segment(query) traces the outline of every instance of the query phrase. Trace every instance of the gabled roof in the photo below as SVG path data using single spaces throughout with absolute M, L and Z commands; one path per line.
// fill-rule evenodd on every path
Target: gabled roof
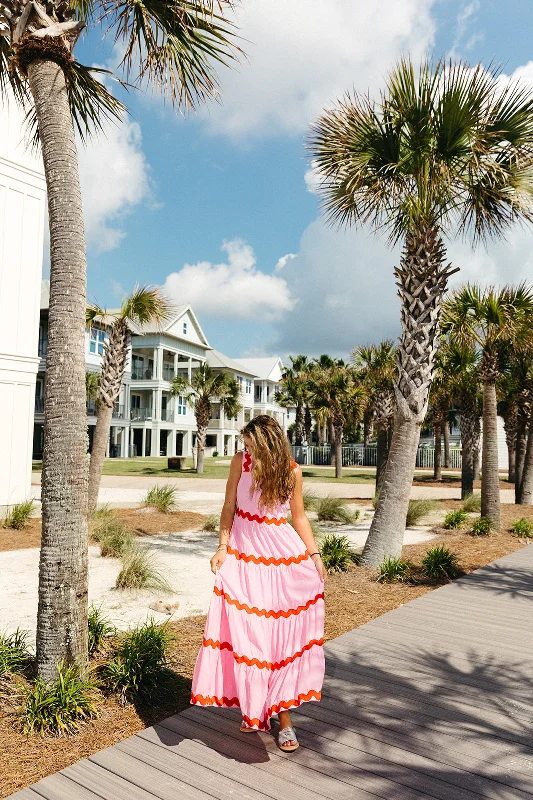
M 215 368 L 223 368 L 231 370 L 232 372 L 241 373 L 254 378 L 258 376 L 250 369 L 241 363 L 226 356 L 215 349 L 208 351 L 207 356 L 207 361 L 210 367 Z
M 151 323 L 147 325 L 141 326 L 136 325 L 132 327 L 132 331 L 138 335 L 143 335 L 153 333 L 168 333 L 173 326 L 187 313 L 193 324 L 202 343 L 207 349 L 211 349 L 207 339 L 190 305 L 185 303 L 184 305 L 179 305 L 174 307 L 174 313 L 168 322 L 159 327 Z M 173 337 L 188 341 L 187 336 L 177 336 L 172 332 Z
M 271 379 L 271 374 L 277 366 L 282 372 L 284 368 L 281 359 L 277 356 L 270 356 L 272 357 L 248 358 L 236 359 L 236 361 L 244 367 L 248 369 L 260 379 L 265 380 Z

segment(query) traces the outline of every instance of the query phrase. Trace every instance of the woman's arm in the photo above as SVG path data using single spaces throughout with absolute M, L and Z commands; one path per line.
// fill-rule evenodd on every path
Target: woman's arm
M 303 482 L 301 470 L 298 466 L 295 470 L 296 482 L 295 488 L 290 503 L 293 526 L 303 541 L 314 562 L 322 580 L 325 580 L 327 574 L 321 559 L 312 530 L 304 510 L 303 491 Z
M 210 561 L 212 572 L 216 574 L 217 569 L 222 565 L 225 560 L 228 540 L 230 535 L 236 508 L 237 487 L 240 479 L 242 468 L 242 452 L 238 452 L 233 456 L 230 466 L 230 471 L 226 486 L 225 499 L 220 518 L 219 547 Z

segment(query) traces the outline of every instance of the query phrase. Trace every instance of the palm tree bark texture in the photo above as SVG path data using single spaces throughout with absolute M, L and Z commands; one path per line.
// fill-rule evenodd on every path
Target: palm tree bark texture
M 362 565 L 377 565 L 386 557 L 397 557 L 401 555 L 406 519 L 421 428 L 427 411 L 429 390 L 433 374 L 434 361 L 438 340 L 438 328 L 443 298 L 450 275 L 457 271 L 444 263 L 445 249 L 443 241 L 434 229 L 428 227 L 412 231 L 407 235 L 400 268 L 395 270 L 401 303 L 401 316 L 402 334 L 397 354 L 398 376 L 395 386 L 396 407 L 392 440 L 376 511 L 362 555 Z
M 29 86 L 34 100 L 47 182 L 50 237 L 50 296 L 46 386 L 45 391 L 45 426 L 42 483 L 42 541 L 40 554 L 37 626 L 37 670 L 44 680 L 55 678 L 59 659 L 85 669 L 87 662 L 87 619 L 88 607 L 87 564 L 87 446 L 84 343 L 85 339 L 86 265 L 84 227 L 75 138 L 63 71 L 54 61 L 36 59 L 28 65 Z
M 95 510 L 97 503 L 102 471 L 109 441 L 109 436 L 114 405 L 119 395 L 125 370 L 130 334 L 127 322 L 123 320 L 117 320 L 111 327 L 108 339 L 105 344 L 98 394 L 98 412 L 90 462 L 88 501 L 90 511 Z
M 461 498 L 463 499 L 474 492 L 474 430 L 476 422 L 476 414 L 465 409 L 460 412 L 461 441 L 462 447 L 461 491 Z
M 482 466 L 483 476 L 481 496 L 481 515 L 492 520 L 494 526 L 498 531 L 500 527 L 499 460 L 497 426 L 497 397 L 496 384 L 499 373 L 496 357 L 488 352 L 484 352 L 481 367 L 481 375 L 483 383 L 483 425 L 482 448 Z

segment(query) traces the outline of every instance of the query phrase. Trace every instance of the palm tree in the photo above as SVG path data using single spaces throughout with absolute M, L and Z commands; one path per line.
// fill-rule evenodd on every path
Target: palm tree
M 237 53 L 233 26 L 223 16 L 230 2 L 210 0 L 134 0 L 126 4 L 113 0 L 0 0 L 0 95 L 4 101 L 9 92 L 28 114 L 34 142 L 41 145 L 46 179 L 50 235 L 50 294 L 42 485 L 42 512 L 43 516 L 37 630 L 37 666 L 39 675 L 48 681 L 55 676 L 58 661 L 75 662 L 84 669 L 87 662 L 87 447 L 84 346 L 86 299 L 86 251 L 75 134 L 75 127 L 83 138 L 103 125 L 105 118 L 121 119 L 124 108 L 98 77 L 107 71 L 84 67 L 73 54 L 81 30 L 89 23 L 105 27 L 124 54 L 119 70 L 130 84 L 150 84 L 166 93 L 175 105 L 185 109 L 216 95 L 215 63 L 228 63 Z
M 353 422 L 361 417 L 367 398 L 366 389 L 357 381 L 355 371 L 343 365 L 335 364 L 327 370 L 312 370 L 309 375 L 309 396 L 313 407 L 317 409 L 326 408 L 332 422 L 334 435 L 333 446 L 335 454 L 335 478 L 342 478 L 342 449 L 344 430 L 348 422 Z
M 307 389 L 307 373 L 310 367 L 307 356 L 303 355 L 290 356 L 291 366 L 284 370 L 281 381 L 280 389 L 275 395 L 275 401 L 283 407 L 288 408 L 295 407 L 295 417 L 294 440 L 295 445 L 301 446 L 304 439 L 310 444 L 311 436 L 312 418 L 308 404 Z
M 103 465 L 109 440 L 113 409 L 121 390 L 131 338 L 132 326 L 152 323 L 159 325 L 171 318 L 173 308 L 158 287 L 138 286 L 123 299 L 120 310 L 114 313 L 109 313 L 96 306 L 92 305 L 87 308 L 87 325 L 99 323 L 109 326 L 109 334 L 105 342 L 101 372 L 99 376 L 97 397 L 98 413 L 89 467 L 88 507 L 90 512 L 96 509 Z
M 231 418 L 236 417 L 241 407 L 239 403 L 240 391 L 238 381 L 227 372 L 214 372 L 207 363 L 202 363 L 193 373 L 190 382 L 185 376 L 175 376 L 171 382 L 171 395 L 176 396 L 182 395 L 194 410 L 197 425 L 196 444 L 196 473 L 203 474 L 206 435 L 211 417 L 212 403 L 218 400 L 226 416 Z
M 417 74 L 410 60 L 404 60 L 394 69 L 377 103 L 365 95 L 348 94 L 318 119 L 312 130 L 308 146 L 321 182 L 319 188 L 329 220 L 340 225 L 372 223 L 375 229 L 389 229 L 391 243 L 404 242 L 401 264 L 395 271 L 401 302 L 401 337 L 397 355 L 398 373 L 395 384 L 396 404 L 394 431 L 383 487 L 362 558 L 363 564 L 377 564 L 386 556 L 400 554 L 421 426 L 425 418 L 434 364 L 442 302 L 451 273 L 457 271 L 447 264 L 442 233 L 455 225 L 461 230 L 473 229 L 474 241 L 502 233 L 517 220 L 533 221 L 531 169 L 533 165 L 533 92 L 512 82 L 503 86 L 496 73 L 479 65 L 473 69 L 465 63 L 423 62 Z
M 99 374 L 95 372 L 86 372 L 86 402 L 89 403 L 97 400 L 98 394 L 99 378 Z
M 393 340 L 384 340 L 378 345 L 357 346 L 351 353 L 352 362 L 357 372 L 360 376 L 369 393 L 369 405 L 377 431 L 376 464 L 376 493 L 379 494 L 382 486 L 388 456 L 390 439 L 389 435 L 394 413 L 394 379 L 396 371 L 395 346 Z
M 480 374 L 483 385 L 482 487 L 481 498 L 481 514 L 491 520 L 496 528 L 500 528 L 499 466 L 497 428 L 497 382 L 502 373 L 502 361 L 512 348 L 523 341 L 533 320 L 533 292 L 523 284 L 517 287 L 506 287 L 498 291 L 492 287 L 485 289 L 468 285 L 455 292 L 445 304 L 442 329 L 460 343 L 472 344 L 481 350 Z

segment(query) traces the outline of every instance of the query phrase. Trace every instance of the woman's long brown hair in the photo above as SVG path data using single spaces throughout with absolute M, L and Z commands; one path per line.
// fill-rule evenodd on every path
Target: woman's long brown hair
M 251 453 L 252 459 L 252 489 L 258 488 L 261 493 L 260 505 L 264 508 L 272 508 L 279 504 L 285 504 L 290 498 L 295 488 L 295 476 L 293 468 L 293 461 L 289 443 L 280 425 L 274 418 L 267 415 L 259 415 L 251 420 L 241 431 L 241 435 L 250 437 L 252 444 Z

